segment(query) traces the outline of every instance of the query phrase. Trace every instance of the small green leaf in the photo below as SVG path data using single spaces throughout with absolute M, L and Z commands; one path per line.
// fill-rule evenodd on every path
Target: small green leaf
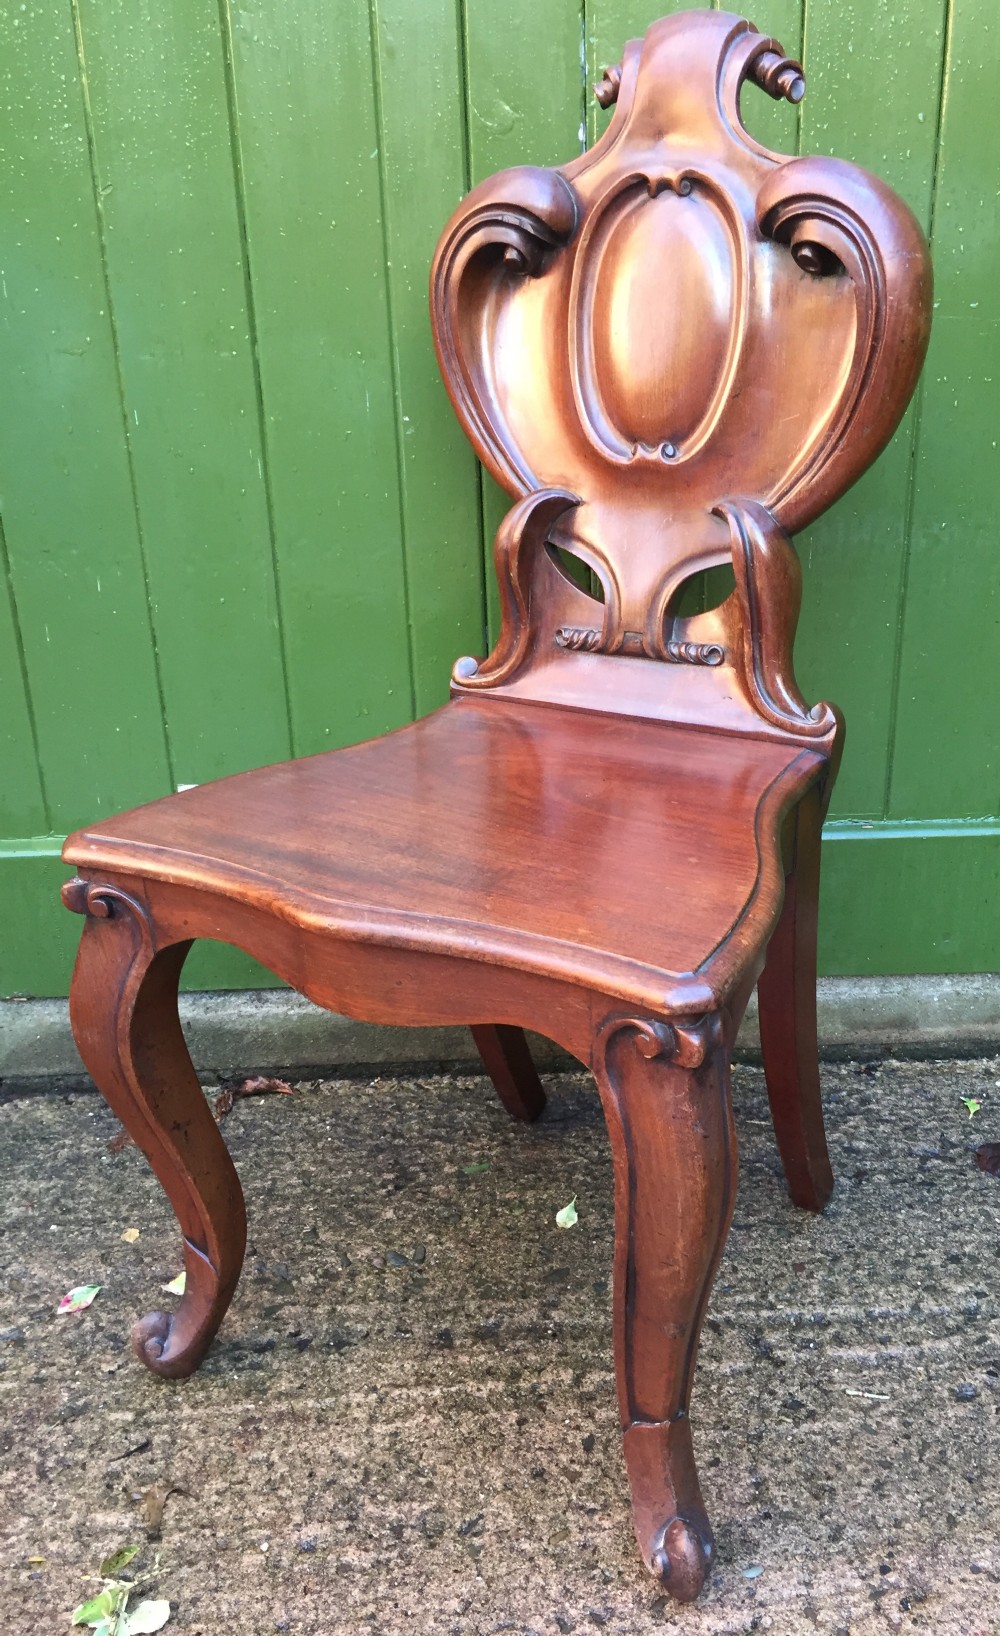
M 967 1107 L 970 1120 L 981 1109 L 982 1105 L 981 1101 L 971 1097 L 962 1099 L 964 1105 Z
M 565 1207 L 556 1212 L 555 1221 L 558 1228 L 569 1229 L 578 1223 L 578 1214 L 576 1208 L 576 1195 Z
M 488 1172 L 490 1168 L 489 1162 L 481 1162 L 462 1167 L 463 1173 L 469 1175 Z
M 141 1549 L 140 1545 L 128 1545 L 121 1548 L 108 1557 L 101 1563 L 99 1571 L 102 1578 L 113 1578 L 134 1559 Z
M 74 1625 L 87 1625 L 96 1626 L 111 1617 L 115 1610 L 115 1598 L 112 1591 L 105 1590 L 76 1609 L 71 1619 Z
M 170 1619 L 170 1602 L 165 1599 L 144 1601 L 128 1614 L 123 1630 L 123 1636 L 146 1636 L 150 1633 L 159 1631 Z
M 186 1271 L 181 1271 L 176 1277 L 169 1282 L 161 1286 L 165 1292 L 178 1295 L 184 1295 L 186 1286 Z

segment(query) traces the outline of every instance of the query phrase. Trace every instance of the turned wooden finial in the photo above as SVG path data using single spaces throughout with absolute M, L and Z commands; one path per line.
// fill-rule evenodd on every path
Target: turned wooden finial
M 604 68 L 602 79 L 594 86 L 594 96 L 602 108 L 607 109 L 616 102 L 619 92 L 622 75 L 622 65 L 616 64 Z
M 750 75 L 765 92 L 777 100 L 783 97 L 793 104 L 801 102 L 807 88 L 802 64 L 774 50 L 762 51 L 751 65 Z M 612 106 L 618 98 L 622 75 L 622 64 L 614 64 L 604 68 L 602 78 L 594 86 L 594 94 L 601 107 L 606 109 Z
M 800 102 L 805 94 L 806 84 L 802 64 L 771 49 L 761 53 L 754 61 L 750 70 L 752 78 L 765 92 L 777 100 L 783 97 L 793 104 Z

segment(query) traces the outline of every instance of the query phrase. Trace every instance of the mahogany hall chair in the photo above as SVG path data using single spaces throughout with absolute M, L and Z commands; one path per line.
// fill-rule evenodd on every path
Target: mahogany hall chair
M 201 1361 L 232 1298 L 245 1250 L 243 1192 L 182 1040 L 176 1005 L 179 973 L 193 938 L 239 945 L 320 1005 L 377 1023 L 469 1024 L 497 1092 L 515 1118 L 536 1118 L 544 1098 L 521 1030 L 540 1030 L 595 1072 L 614 1155 L 616 1231 L 613 1301 L 617 1383 L 636 1534 L 646 1565 L 680 1601 L 698 1594 L 714 1550 L 693 1457 L 688 1402 L 700 1327 L 730 1219 L 738 1170 L 728 1084 L 734 1036 L 755 982 L 771 1111 L 792 1199 L 819 1211 L 832 1189 L 817 1080 L 815 978 L 819 838 L 843 737 L 835 708 L 803 703 L 791 669 L 801 572 L 790 538 L 848 488 L 887 443 L 911 395 L 926 348 L 931 288 L 926 246 L 910 210 L 877 178 L 835 158 L 779 156 L 750 137 L 739 116 L 744 81 L 796 102 L 805 90 L 801 67 L 739 16 L 698 9 L 658 21 L 596 88 L 615 116 L 597 145 L 559 169 L 514 168 L 475 187 L 445 228 L 430 275 L 433 334 L 454 408 L 483 463 L 514 500 L 495 540 L 503 629 L 489 658 L 457 660 L 450 703 L 424 720 L 370 742 L 194 787 L 74 834 L 63 855 L 80 873 L 63 890 L 68 907 L 87 916 L 72 986 L 72 1022 L 84 1063 L 167 1189 L 183 1233 L 188 1286 L 176 1314 L 150 1313 L 133 1331 L 138 1357 L 159 1376 L 187 1376 Z M 730 563 L 735 587 L 719 606 L 691 613 L 680 592 L 693 575 Z

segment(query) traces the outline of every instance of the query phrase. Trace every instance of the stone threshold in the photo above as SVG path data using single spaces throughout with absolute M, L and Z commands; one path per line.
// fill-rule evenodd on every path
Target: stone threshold
M 467 1066 L 475 1060 L 468 1029 L 458 1027 L 396 1028 L 367 1024 L 321 1010 L 294 991 L 280 990 L 187 993 L 181 997 L 181 1017 L 195 1065 L 206 1081 L 253 1070 L 304 1076 L 409 1069 L 425 1072 Z M 821 978 L 818 993 L 820 1052 L 826 1059 L 895 1056 L 923 1059 L 1000 1054 L 1000 974 Z M 72 1039 L 66 1001 L 54 999 L 0 1000 L 0 1085 L 5 1093 L 72 1087 L 88 1083 Z M 760 1057 L 754 1000 L 739 1037 L 738 1055 L 750 1061 Z M 564 1054 L 549 1041 L 534 1040 L 540 1065 L 566 1062 Z

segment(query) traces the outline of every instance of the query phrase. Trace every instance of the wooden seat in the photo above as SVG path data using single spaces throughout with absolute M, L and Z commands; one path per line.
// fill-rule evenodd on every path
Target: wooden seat
M 79 871 L 63 898 L 86 919 L 70 997 L 74 1030 L 84 1062 L 167 1188 L 183 1232 L 187 1288 L 175 1314 L 151 1313 L 132 1332 L 138 1356 L 158 1375 L 184 1376 L 202 1359 L 232 1299 L 246 1247 L 243 1193 L 188 1056 L 177 1016 L 177 981 L 192 939 L 216 938 L 244 948 L 321 1005 L 375 1022 L 468 1023 L 499 1095 L 517 1118 L 537 1118 L 545 1101 L 522 1030 L 546 1033 L 595 1072 L 615 1161 L 614 1314 L 617 1386 L 636 1535 L 647 1566 L 679 1601 L 697 1596 L 713 1556 L 712 1535 L 697 1480 L 688 1407 L 700 1326 L 731 1216 L 737 1168 L 728 1073 L 736 1032 L 755 982 L 771 1113 L 792 1199 L 819 1210 L 831 1191 L 816 1060 L 815 975 L 820 832 L 843 742 L 838 712 L 802 701 L 791 664 L 801 576 L 790 536 L 825 509 L 885 447 L 911 395 L 927 345 L 931 289 L 925 244 L 910 211 L 877 179 L 839 160 L 771 154 L 745 132 L 740 93 L 801 97 L 803 70 L 741 17 L 700 9 L 661 20 L 606 73 L 596 93 L 615 115 L 596 147 L 559 169 L 515 168 L 478 186 L 446 225 L 431 271 L 432 330 L 452 403 L 483 462 L 514 500 L 495 538 L 503 626 L 490 655 L 456 661 L 449 705 L 384 739 L 190 789 L 74 834 L 64 855 Z M 734 589 L 713 607 L 702 575 L 728 564 Z
M 778 846 L 781 817 L 825 769 L 825 758 L 788 744 L 733 740 L 671 725 L 477 699 L 459 701 L 412 726 L 356 747 L 270 767 L 186 791 L 86 829 L 67 842 L 66 856 L 83 871 L 142 875 L 280 914 L 303 927 L 399 948 L 468 953 L 527 972 L 558 973 L 641 1006 L 716 1004 L 726 1000 L 751 946 L 760 949 L 778 914 L 784 880 Z M 308 991 L 309 973 L 298 969 L 289 978 Z M 739 929 L 741 954 L 734 962 L 731 942 Z

